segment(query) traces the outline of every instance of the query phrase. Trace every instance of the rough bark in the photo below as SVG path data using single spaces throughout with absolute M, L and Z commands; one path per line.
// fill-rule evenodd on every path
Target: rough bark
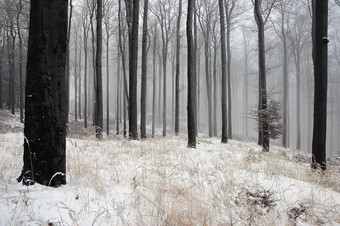
M 67 36 L 67 20 L 68 16 L 67 11 L 68 6 L 66 1 L 40 0 L 32 0 L 31 5 L 30 18 L 26 80 L 25 107 L 26 105 L 24 135 L 25 135 L 24 146 L 24 154 L 23 158 L 24 162 L 22 173 L 18 180 L 23 180 L 24 185 L 29 185 L 37 182 L 46 185 L 58 186 L 66 183 L 66 119 L 65 115 L 66 111 L 66 85 L 65 76 Z

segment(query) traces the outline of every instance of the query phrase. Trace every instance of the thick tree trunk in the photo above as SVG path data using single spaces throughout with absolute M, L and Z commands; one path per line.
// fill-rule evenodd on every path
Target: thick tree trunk
M 106 73 L 107 77 L 106 86 L 107 84 L 106 91 L 107 91 L 106 96 L 107 96 L 106 103 L 106 134 L 109 135 L 109 131 L 110 127 L 109 128 L 110 120 L 110 97 L 109 93 L 110 87 L 110 83 L 109 66 L 109 39 L 110 37 L 108 32 L 107 30 L 107 34 L 106 53 Z
M 315 90 L 314 91 L 314 114 L 313 131 L 312 152 L 313 156 L 312 167 L 315 168 L 319 166 L 324 170 L 326 169 L 326 147 L 327 113 L 327 83 L 328 79 L 327 68 L 327 54 L 328 50 L 327 48 L 328 38 L 327 40 L 328 32 L 328 1 L 325 0 L 321 1 L 317 1 L 313 0 L 313 4 L 315 4 L 313 8 L 313 51 L 314 73 Z
M 226 75 L 227 71 L 226 70 L 226 53 L 225 32 L 225 24 L 224 13 L 223 0 L 219 0 L 220 23 L 221 39 L 221 54 L 222 74 L 222 92 L 221 96 L 222 104 L 222 135 L 221 142 L 223 143 L 227 143 L 228 141 L 228 135 L 227 116 L 227 102 L 226 104 L 227 98 L 227 88 L 226 79 L 227 81 Z
M 143 30 L 142 51 L 142 73 L 141 78 L 142 76 L 141 87 L 141 125 L 140 123 L 141 136 L 142 140 L 147 138 L 146 133 L 146 111 L 147 91 L 147 47 L 148 27 L 148 22 L 147 24 L 148 16 L 148 0 L 144 0 L 144 5 L 143 26 Z
M 24 163 L 22 173 L 18 180 L 23 180 L 23 183 L 27 185 L 37 182 L 46 185 L 58 186 L 66 183 L 66 117 L 66 84 L 65 75 L 67 36 L 67 20 L 68 16 L 67 11 L 68 6 L 66 1 L 36 0 L 31 2 L 30 23 L 28 49 L 26 86 L 25 101 L 26 105 L 24 135 L 25 135 L 24 146 Z
M 227 38 L 226 36 L 227 42 L 227 70 L 228 88 L 228 138 L 231 139 L 232 139 L 232 103 L 231 88 L 232 90 L 231 81 L 231 57 L 230 34 L 230 29 L 231 24 L 230 23 L 230 19 L 228 19 L 227 22 L 227 34 L 226 32 Z
M 87 118 L 88 98 L 87 80 L 87 70 L 88 66 L 87 65 L 88 61 L 87 44 L 87 33 L 85 29 L 87 28 L 83 27 L 84 31 L 84 127 L 87 128 Z
M 3 86 L 2 81 L 2 59 L 3 55 L 4 47 L 1 47 L 0 52 L 1 50 L 0 55 L 0 109 L 3 110 L 3 93 L 2 84 Z
M 119 131 L 120 117 L 121 101 L 120 90 L 121 85 L 120 80 L 120 69 L 121 65 L 120 64 L 120 60 L 121 56 L 120 51 L 117 51 L 117 70 L 116 93 L 116 100 L 117 104 L 116 115 L 116 135 L 119 135 Z
M 188 0 L 187 22 L 187 26 L 186 30 L 187 34 L 188 58 L 188 72 L 187 76 L 188 80 L 188 96 L 187 113 L 188 127 L 187 125 L 188 131 L 188 147 L 192 148 L 196 148 L 196 134 L 195 127 L 196 129 L 195 113 L 196 91 L 194 87 L 196 83 L 195 81 L 196 77 L 195 57 L 194 52 L 192 28 L 193 22 L 193 18 L 194 0 Z
M 138 139 L 137 118 L 137 72 L 138 50 L 138 42 L 139 10 L 139 0 L 133 0 L 133 4 L 132 23 L 131 31 L 129 39 L 129 77 L 129 112 L 128 110 L 129 116 L 129 138 L 134 140 Z

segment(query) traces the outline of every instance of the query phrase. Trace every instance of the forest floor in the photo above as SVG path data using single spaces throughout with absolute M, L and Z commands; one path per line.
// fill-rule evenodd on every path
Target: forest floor
M 16 181 L 22 166 L 23 140 L 23 125 L 19 123 L 19 116 L 10 116 L 7 112 L 0 112 L 0 225 L 251 225 L 340 225 L 340 160 L 336 158 L 329 160 L 327 170 L 324 174 L 310 168 L 310 155 L 276 146 L 271 146 L 271 152 L 265 154 L 256 143 L 231 140 L 226 144 L 221 144 L 219 138 L 199 137 L 197 149 L 186 148 L 187 138 L 185 134 L 163 138 L 159 136 L 141 141 L 131 141 L 115 135 L 105 136 L 102 141 L 96 140 L 94 134 L 81 129 L 81 123 L 70 122 L 67 140 L 67 184 L 58 188 L 45 187 L 38 184 L 27 187 Z

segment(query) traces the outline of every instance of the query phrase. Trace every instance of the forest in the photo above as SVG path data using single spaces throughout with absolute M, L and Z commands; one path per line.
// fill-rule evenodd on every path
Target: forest
M 309 224 L 340 222 L 337 214 L 340 186 L 338 177 L 340 152 L 340 93 L 339 89 L 340 51 L 340 2 L 336 0 L 251 0 L 77 0 L 59 1 L 45 0 L 0 0 L 0 138 L 7 156 L 17 160 L 11 163 L 18 172 L 4 171 L 2 180 L 16 196 L 20 190 L 9 177 L 27 185 L 39 184 L 69 189 L 66 194 L 74 193 L 73 186 L 82 186 L 76 197 L 85 196 L 79 213 L 64 203 L 66 198 L 61 198 L 63 207 L 58 207 L 68 211 L 69 220 L 57 219 L 56 224 L 81 224 L 87 221 L 80 220 L 84 205 L 107 205 L 103 193 L 108 193 L 105 175 L 123 192 L 118 195 L 122 206 L 134 205 L 132 213 L 114 203 L 100 214 L 91 215 L 92 225 L 97 219 L 110 224 L 205 224 L 267 224 L 271 222 L 291 223 L 304 222 Z M 300 190 L 295 190 L 279 203 L 276 194 L 284 194 L 287 186 L 296 185 L 293 179 L 305 184 L 313 194 L 314 184 L 326 194 L 311 204 L 301 203 Z M 314 204 L 321 201 L 330 215 L 318 216 Z M 216 198 L 207 209 L 196 204 L 208 200 L 213 193 Z M 177 204 L 182 203 L 191 213 L 175 213 Z M 16 222 L 15 215 L 6 215 L 7 220 L 0 223 Z M 286 210 L 288 218 L 280 218 L 278 212 Z M 242 176 L 236 180 L 237 173 L 232 173 L 234 167 Z M 201 192 L 207 195 L 201 200 L 196 195 Z M 89 173 L 85 169 L 94 166 L 95 172 Z M 88 183 L 99 185 L 88 190 Z M 242 204 L 256 209 L 241 209 Z M 115 219 L 110 219 L 110 211 L 114 211 Z M 287 200 L 296 198 L 295 206 Z M 298 168 L 296 173 L 291 172 L 290 167 Z M 87 152 L 88 148 L 95 151 L 93 155 Z M 93 202 L 92 195 L 101 197 Z M 190 196 L 195 204 L 190 207 Z M 273 182 L 275 189 L 267 188 Z M 332 188 L 330 193 L 321 189 Z M 230 216 L 225 216 L 222 211 L 227 211 Z M 87 177 L 88 181 L 85 187 L 83 182 Z M 282 187 L 276 185 L 282 179 Z M 272 161 L 279 165 L 269 166 Z M 153 192 L 161 197 L 152 197 Z M 166 188 L 157 187 L 164 183 Z M 158 181 L 151 186 L 153 179 Z

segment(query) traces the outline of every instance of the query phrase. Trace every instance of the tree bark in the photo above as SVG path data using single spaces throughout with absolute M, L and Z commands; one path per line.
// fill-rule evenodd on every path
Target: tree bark
M 222 74 L 222 93 L 221 97 L 222 103 L 222 136 L 221 141 L 222 143 L 226 143 L 228 142 L 228 138 L 227 113 L 227 105 L 226 100 L 227 102 L 227 97 L 226 72 L 226 53 L 225 32 L 225 22 L 224 15 L 223 0 L 219 0 L 220 23 L 221 39 L 221 54 Z
M 68 22 L 67 41 L 66 60 L 66 66 L 65 70 L 66 70 L 65 76 L 66 84 L 66 97 L 67 95 L 66 104 L 66 121 L 68 124 L 69 120 L 68 118 L 69 112 L 69 107 L 70 89 L 70 79 L 69 75 L 70 73 L 69 56 L 69 52 L 70 34 L 72 23 L 72 19 L 73 7 L 72 0 L 70 0 L 69 3 L 70 8 L 69 9 L 69 14 L 70 14 Z
M 129 138 L 134 140 L 138 139 L 137 118 L 137 72 L 138 50 L 138 42 L 139 8 L 139 0 L 133 0 L 133 4 L 132 23 L 131 31 L 129 39 L 129 77 L 129 112 L 128 110 L 129 116 Z
M 29 33 L 26 84 L 25 101 L 26 105 L 24 135 L 25 135 L 24 146 L 24 154 L 23 158 L 24 162 L 22 173 L 18 180 L 23 180 L 24 185 L 29 185 L 35 182 L 45 185 L 59 186 L 66 183 L 66 116 L 66 99 L 67 99 L 65 74 L 67 43 L 67 20 L 68 16 L 67 12 L 68 6 L 66 1 L 38 0 L 33 0 L 31 3 Z
M 314 91 L 314 112 L 313 131 L 312 152 L 313 156 L 312 165 L 313 168 L 317 168 L 319 165 L 324 171 L 326 168 L 326 147 L 327 113 L 327 83 L 328 79 L 327 68 L 327 51 L 328 53 L 327 45 L 328 41 L 327 37 L 328 33 L 328 0 L 318 1 L 313 0 L 313 51 L 314 73 L 315 90 Z
M 259 71 L 259 102 L 258 109 L 265 111 L 267 108 L 267 96 L 266 79 L 265 56 L 265 44 L 264 27 L 264 23 L 260 3 L 261 5 L 261 0 L 255 0 L 255 19 L 257 24 L 258 30 L 258 49 Z M 264 117 L 261 128 L 259 130 L 258 144 L 263 146 L 263 151 L 269 151 L 269 129 L 268 122 Z
M 146 111 L 147 91 L 147 47 L 148 27 L 148 22 L 147 24 L 148 16 L 148 0 L 144 0 L 144 8 L 143 23 L 142 54 L 142 73 L 141 78 L 142 76 L 141 87 L 141 125 L 140 123 L 141 136 L 142 140 L 147 138 L 146 133 Z
M 194 85 L 196 84 L 195 80 L 196 78 L 195 73 L 196 75 L 196 69 L 194 61 L 195 59 L 193 41 L 192 27 L 193 23 L 193 18 L 194 0 L 188 0 L 187 22 L 187 26 L 186 30 L 187 34 L 188 58 L 188 72 L 187 76 L 188 80 L 188 93 L 187 114 L 188 126 L 187 124 L 188 132 L 188 148 L 196 148 L 196 129 L 195 113 L 196 91 Z

